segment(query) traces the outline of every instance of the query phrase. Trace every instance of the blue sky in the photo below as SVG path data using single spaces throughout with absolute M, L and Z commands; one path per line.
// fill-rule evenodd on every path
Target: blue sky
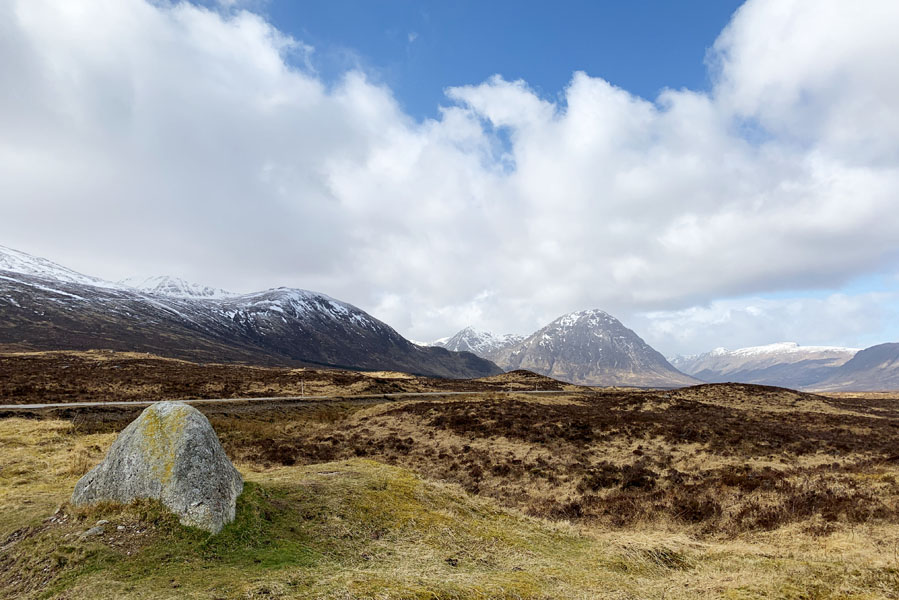
M 377 2 L 361 0 L 336 0 L 309 2 L 274 0 L 259 7 L 277 28 L 314 47 L 313 64 L 323 77 L 332 81 L 351 68 L 361 67 L 375 79 L 389 86 L 406 111 L 418 119 L 436 116 L 438 106 L 447 104 L 444 89 L 482 81 L 497 73 L 509 80 L 523 79 L 542 96 L 557 98 L 575 71 L 584 71 L 652 101 L 664 87 L 708 90 L 709 78 L 704 61 L 707 50 L 742 2 L 731 0 L 641 0 L 625 2 L 595 1 L 538 2 L 534 1 L 429 1 L 395 0 Z
M 612 313 L 666 355 L 792 341 L 802 344 L 860 346 L 899 339 L 899 94 L 894 71 L 899 48 L 899 2 L 827 0 L 560 2 L 188 0 L 6 0 L 0 7 L 0 65 L 0 243 L 109 280 L 166 274 L 242 293 L 281 285 L 320 291 L 357 305 L 414 340 L 435 340 L 469 325 L 499 333 L 530 333 L 564 313 L 596 307 Z

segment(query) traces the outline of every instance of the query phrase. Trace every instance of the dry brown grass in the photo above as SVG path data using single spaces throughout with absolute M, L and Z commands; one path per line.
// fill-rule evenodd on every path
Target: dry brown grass
M 228 452 L 239 460 L 265 468 L 365 457 L 403 466 L 431 479 L 456 483 L 471 493 L 487 496 L 535 516 L 578 520 L 619 528 L 647 526 L 688 531 L 693 535 L 718 536 L 776 529 L 803 522 L 811 534 L 833 531 L 844 525 L 872 522 L 895 523 L 899 514 L 899 461 L 895 444 L 899 427 L 899 404 L 888 400 L 835 399 L 761 386 L 712 385 L 675 391 L 610 390 L 541 397 L 522 394 L 418 399 L 369 405 L 332 403 L 304 407 L 227 405 L 202 407 L 218 430 Z M 137 409 L 92 412 L 62 411 L 87 433 L 116 431 L 137 414 Z M 84 471 L 88 453 L 73 451 L 72 472 Z M 364 376 L 350 373 L 348 390 Z
M 67 499 L 77 479 L 98 462 L 115 437 L 113 433 L 82 434 L 72 423 L 64 421 L 40 421 L 10 418 L 0 420 L 0 536 L 4 536 L 14 529 L 34 518 L 45 516 Z
M 474 498 L 493 514 L 501 507 L 534 531 L 570 534 L 565 544 L 524 552 L 540 567 L 541 578 L 510 576 L 528 598 L 898 598 L 899 590 L 899 402 L 890 397 L 824 397 L 758 386 L 712 385 L 676 391 L 600 390 L 542 397 L 520 394 L 439 397 L 398 401 L 332 402 L 301 406 L 286 403 L 201 405 L 229 453 L 249 480 L 265 485 L 314 486 L 338 511 L 347 490 L 369 489 L 375 468 L 369 459 L 403 468 L 390 475 L 407 482 L 410 471 L 430 482 L 427 503 L 413 495 L 402 518 L 407 524 L 423 506 L 434 515 L 453 515 L 440 535 L 467 549 L 469 558 L 496 562 L 508 549 L 466 537 L 472 532 L 457 526 L 465 511 L 435 502 L 434 498 Z M 98 461 L 116 434 L 139 410 L 105 407 L 87 411 L 55 411 L 66 420 L 0 419 L 0 535 L 47 515 L 66 499 L 79 475 Z M 336 575 L 322 571 L 290 576 L 262 576 L 254 583 L 235 587 L 246 597 L 260 597 L 265 589 L 290 597 L 297 581 L 328 582 L 323 597 L 340 597 L 338 590 L 356 590 L 358 597 L 377 597 L 375 589 L 392 589 L 383 598 L 431 597 L 474 598 L 477 590 L 497 590 L 484 582 L 487 572 L 441 573 L 447 584 L 415 586 L 416 557 L 440 563 L 438 539 L 418 531 L 411 537 L 374 542 L 393 558 L 376 566 L 348 562 Z M 215 391 L 233 379 L 246 389 L 267 396 L 280 377 L 315 376 L 311 371 L 265 369 L 218 374 L 213 365 L 178 364 L 177 382 Z M 101 367 L 89 367 L 126 390 L 157 390 L 156 363 L 134 356 L 129 377 L 111 376 L 124 368 L 120 358 L 105 357 Z M 326 372 L 322 382 L 349 396 L 361 385 L 418 385 L 431 390 L 423 379 L 390 379 L 383 374 Z M 355 539 L 349 524 L 322 529 L 338 539 Z M 46 382 L 58 395 L 82 375 Z M 509 377 L 481 385 L 506 390 Z M 534 380 L 518 374 L 510 380 L 526 387 Z M 379 491 L 378 502 L 395 502 Z M 330 487 L 331 472 L 343 478 Z M 88 585 L 72 597 L 90 595 Z
M 207 398 L 311 396 L 345 396 L 430 391 L 486 391 L 512 388 L 530 390 L 557 390 L 575 388 L 532 373 L 520 372 L 506 374 L 496 379 L 457 380 L 435 379 L 387 371 L 365 372 L 302 368 L 284 368 L 226 364 L 202 364 L 132 352 L 91 351 L 87 352 L 24 352 L 0 354 L 0 404 L 57 403 L 87 401 L 150 401 Z
M 360 459 L 299 467 L 269 466 L 241 460 L 236 464 L 255 485 L 235 530 L 216 543 L 180 530 L 150 507 L 83 509 L 66 507 L 51 520 L 45 520 L 69 494 L 76 478 L 68 465 L 82 447 L 96 462 L 115 436 L 91 433 L 66 421 L 0 420 L 3 519 L 0 547 L 0 592 L 26 597 L 105 598 L 429 598 L 484 599 L 488 598 L 653 599 L 734 598 L 855 599 L 896 598 L 899 593 L 899 525 L 876 520 L 860 523 L 838 522 L 832 530 L 815 533 L 808 528 L 821 517 L 768 530 L 748 530 L 731 537 L 696 535 L 691 528 L 650 519 L 611 529 L 592 521 L 543 520 L 500 509 L 489 499 L 466 495 L 457 485 L 422 481 L 407 472 Z M 308 431 L 295 422 L 279 436 L 325 431 L 329 423 L 366 422 L 367 414 L 384 416 L 383 410 L 327 415 L 305 413 Z M 257 435 L 259 423 L 243 427 L 244 418 L 218 421 L 222 436 Z M 99 518 L 112 519 L 108 533 L 89 542 L 77 538 Z M 11 520 L 6 513 L 17 502 L 31 508 Z M 520 450 L 520 442 L 509 441 L 509 449 Z M 883 485 L 883 473 L 872 479 Z
M 216 415 L 227 449 L 259 465 L 301 464 L 363 456 L 407 467 L 429 478 L 457 483 L 469 492 L 484 495 L 538 517 L 573 519 L 624 529 L 646 526 L 710 537 L 774 530 L 802 522 L 811 536 L 828 533 L 846 526 L 874 522 L 894 525 L 899 519 L 899 467 L 895 447 L 898 419 L 894 413 L 869 414 L 863 405 L 854 410 L 845 402 L 829 410 L 825 399 L 763 389 L 759 398 L 747 403 L 750 388 L 739 388 L 727 399 L 728 387 L 716 386 L 697 392 L 602 392 L 590 396 L 538 398 L 515 396 L 414 400 L 329 413 L 329 421 L 303 419 L 296 424 L 283 421 L 257 426 L 245 418 L 238 424 Z

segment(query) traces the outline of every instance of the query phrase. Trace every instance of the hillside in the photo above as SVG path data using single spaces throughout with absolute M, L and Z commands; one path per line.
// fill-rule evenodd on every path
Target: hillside
M 866 391 L 899 390 L 899 343 L 887 343 L 874 346 L 860 351 L 850 360 L 841 366 L 833 370 L 829 377 L 814 384 L 814 388 L 824 391 Z
M 204 362 L 242 362 L 267 365 L 308 365 L 370 370 L 390 370 L 442 377 L 478 377 L 501 372 L 494 364 L 469 353 L 454 353 L 441 348 L 426 348 L 411 343 L 387 325 L 354 306 L 314 291 L 280 288 L 242 295 L 221 295 L 214 290 L 206 293 L 194 286 L 173 285 L 170 279 L 147 291 L 78 274 L 45 260 L 0 248 L 0 348 L 7 350 L 78 350 L 101 349 L 146 352 L 158 355 Z

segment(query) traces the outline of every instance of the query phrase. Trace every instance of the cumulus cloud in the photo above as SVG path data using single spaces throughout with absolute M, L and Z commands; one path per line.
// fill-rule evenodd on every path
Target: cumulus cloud
M 165 272 L 240 291 L 284 285 L 316 289 L 355 303 L 415 339 L 432 339 L 470 324 L 524 334 L 567 311 L 600 306 L 630 323 L 654 323 L 655 339 L 683 351 L 691 344 L 664 334 L 665 324 L 717 308 L 721 298 L 751 297 L 780 290 L 835 289 L 858 275 L 885 269 L 897 256 L 899 177 L 899 83 L 891 74 L 898 47 L 899 6 L 893 2 L 858 3 L 751 0 L 740 9 L 709 52 L 712 91 L 665 90 L 655 99 L 638 98 L 598 77 L 576 72 L 559 98 L 543 98 L 524 82 L 495 77 L 448 90 L 439 118 L 417 122 L 404 113 L 389 89 L 352 70 L 335 83 L 316 75 L 312 50 L 246 9 L 213 11 L 185 3 L 16 0 L 0 5 L 0 76 L 0 240 L 105 278 Z M 765 322 L 784 325 L 790 313 L 772 311 Z

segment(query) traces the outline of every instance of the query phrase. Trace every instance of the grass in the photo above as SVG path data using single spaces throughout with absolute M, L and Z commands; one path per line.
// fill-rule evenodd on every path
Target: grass
M 748 387 L 706 386 L 677 392 L 598 392 L 568 397 L 487 396 L 468 398 L 413 400 L 291 417 L 209 415 L 231 456 L 262 465 L 308 464 L 362 456 L 408 468 L 429 479 L 455 482 L 470 493 L 492 497 L 501 504 L 539 517 L 588 521 L 597 526 L 628 529 L 644 524 L 718 538 L 756 531 L 775 530 L 797 522 L 814 534 L 833 532 L 844 525 L 876 522 L 887 525 L 899 523 L 899 465 L 895 443 L 899 429 L 899 402 L 870 412 L 864 401 L 831 403 L 827 398 L 762 388 L 754 399 Z
M 0 419 L 0 537 L 5 537 L 20 526 L 34 524 L 51 513 L 68 498 L 77 480 L 100 460 L 116 435 L 111 433 L 81 434 L 75 426 L 65 421 L 37 421 L 22 419 Z
M 248 483 L 238 502 L 237 519 L 216 536 L 181 525 L 156 502 L 76 508 L 64 504 L 79 474 L 102 456 L 115 435 L 80 431 L 70 422 L 0 419 L 0 596 L 31 598 L 363 598 L 367 599 L 608 598 L 796 598 L 896 598 L 899 594 L 899 527 L 887 522 L 840 523 L 838 529 L 822 535 L 808 534 L 808 522 L 787 524 L 774 530 L 753 530 L 731 538 L 695 536 L 689 528 L 662 527 L 646 522 L 615 530 L 584 523 L 537 518 L 501 506 L 492 498 L 468 494 L 460 485 L 429 481 L 407 469 L 361 458 L 297 466 L 266 467 L 249 461 L 237 463 Z M 108 521 L 101 536 L 80 537 L 100 520 Z

